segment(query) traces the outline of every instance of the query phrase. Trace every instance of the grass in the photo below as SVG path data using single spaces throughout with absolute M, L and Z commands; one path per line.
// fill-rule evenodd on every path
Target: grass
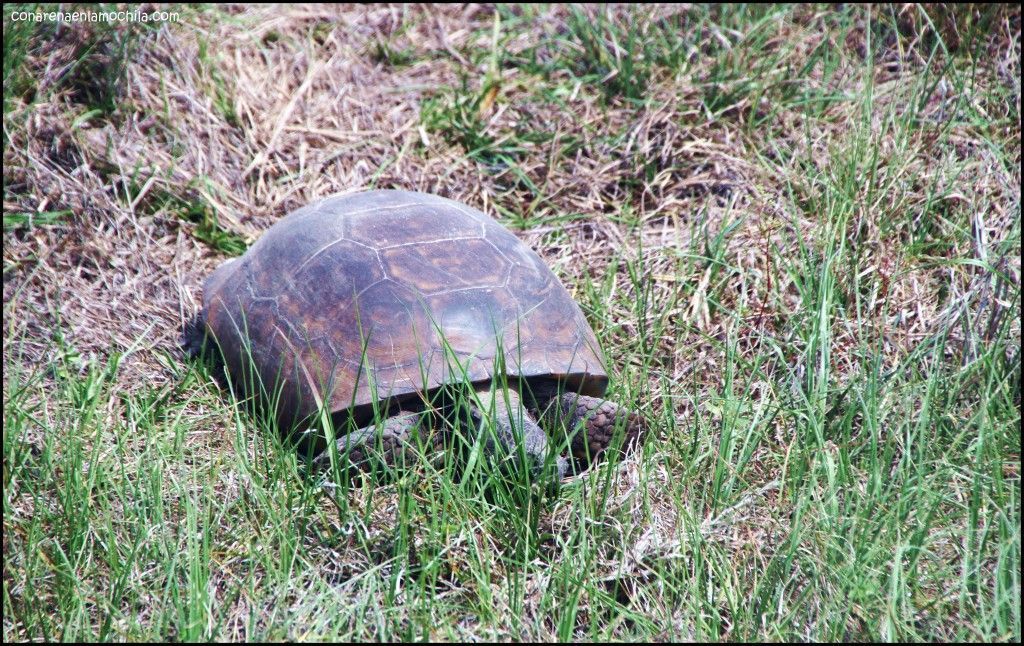
M 147 214 L 166 213 L 174 215 L 182 220 L 195 225 L 191 233 L 194 238 L 204 243 L 210 248 L 229 256 L 238 256 L 245 252 L 248 245 L 244 237 L 225 228 L 218 221 L 216 209 L 203 199 L 201 190 L 194 189 L 187 193 L 181 194 L 158 189 L 152 191 L 147 195 L 143 195 L 141 189 L 137 188 L 132 191 L 138 196 L 146 197 L 141 202 L 140 211 Z M 196 186 L 202 186 L 203 181 L 197 181 Z
M 10 213 L 4 215 L 4 230 L 30 229 L 37 226 L 45 226 L 59 223 L 72 213 L 69 209 L 61 211 L 42 212 L 32 213 Z
M 145 36 L 149 24 L 100 21 L 92 23 L 69 23 L 11 19 L 14 14 L 58 11 L 58 5 L 50 3 L 13 3 L 4 19 L 5 53 L 4 59 L 5 115 L 13 107 L 12 100 L 28 96 L 33 100 L 44 99 L 39 93 L 67 91 L 74 101 L 109 117 L 118 109 L 118 102 L 122 101 L 127 69 L 141 38 Z M 52 77 L 44 79 L 36 78 L 29 74 L 25 58 L 44 52 L 52 56 L 57 69 L 49 70 Z M 117 11 L 116 5 L 100 3 L 91 6 L 90 10 L 97 12 Z
M 118 49 L 51 48 L 40 34 L 5 20 L 4 283 L 4 640 L 753 640 L 1020 641 L 1020 225 L 1019 8 L 972 6 L 602 8 L 532 5 L 433 9 L 373 7 L 340 16 L 326 9 L 200 9 L 131 41 L 134 66 L 114 67 L 92 95 L 49 69 L 91 70 Z M 471 437 L 459 468 L 453 451 L 368 480 L 334 472 L 326 486 L 270 422 L 222 389 L 209 365 L 183 360 L 175 344 L 183 322 L 196 309 L 201 280 L 286 212 L 329 193 L 368 185 L 423 190 L 458 199 L 493 214 L 542 255 L 578 301 L 614 368 L 609 398 L 639 409 L 651 424 L 651 438 L 637 455 L 601 463 L 548 496 L 525 475 L 478 462 L 481 438 Z M 118 26 L 99 40 L 116 44 L 130 31 Z

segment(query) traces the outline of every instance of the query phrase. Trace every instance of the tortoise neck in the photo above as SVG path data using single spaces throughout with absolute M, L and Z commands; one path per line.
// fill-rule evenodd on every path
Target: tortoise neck
M 515 411 L 521 408 L 521 399 L 519 393 L 512 383 L 507 390 L 499 387 L 492 389 L 490 384 L 484 384 L 476 387 L 476 395 L 480 403 L 480 407 L 485 411 L 493 410 L 499 412 Z

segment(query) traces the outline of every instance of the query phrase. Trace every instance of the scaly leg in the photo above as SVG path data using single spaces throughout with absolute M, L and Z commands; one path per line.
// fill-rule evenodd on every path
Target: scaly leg
M 551 429 L 561 429 L 563 422 L 565 430 L 571 434 L 570 450 L 573 456 L 583 468 L 587 467 L 612 444 L 617 428 L 624 434 L 622 445 L 624 452 L 629 453 L 640 445 L 647 430 L 646 422 L 639 414 L 611 401 L 570 392 L 551 399 L 542 416 L 542 421 Z
M 518 394 L 514 390 L 493 392 L 484 388 L 477 391 L 480 407 L 473 407 L 472 413 L 479 423 L 492 418 L 498 446 L 490 442 L 489 450 L 501 449 L 505 454 L 517 455 L 520 440 L 530 467 L 535 476 L 540 476 L 549 458 L 548 454 L 549 448 L 547 435 L 522 405 Z M 556 455 L 553 461 L 554 472 L 552 476 L 560 480 L 567 474 L 569 465 L 567 459 Z
M 416 453 L 416 432 L 422 417 L 422 413 L 399 412 L 385 419 L 379 430 L 375 424 L 365 427 L 338 438 L 335 443 L 340 463 L 357 467 L 365 471 L 372 469 L 374 461 L 379 461 L 390 467 L 400 466 L 413 460 Z M 330 457 L 328 451 L 324 451 L 314 459 L 314 465 L 318 468 L 327 468 L 330 464 Z M 431 446 L 437 447 L 441 439 L 441 433 L 434 433 L 430 438 Z

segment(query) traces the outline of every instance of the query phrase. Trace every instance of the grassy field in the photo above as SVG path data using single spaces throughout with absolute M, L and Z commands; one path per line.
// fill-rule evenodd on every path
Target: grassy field
M 893 6 L 619 7 L 533 6 L 172 8 L 178 20 L 153 23 L 43 23 L 16 21 L 4 7 L 3 638 L 9 640 L 997 640 L 1021 641 L 1020 9 L 926 4 Z M 612 365 L 611 396 L 643 412 L 652 428 L 642 451 L 572 478 L 551 498 L 485 471 L 459 476 L 424 460 L 389 479 L 321 482 L 267 424 L 219 387 L 209 366 L 184 359 L 176 340 L 200 303 L 202 279 L 290 210 L 333 192 L 372 187 L 426 191 L 466 202 L 496 217 L 543 257 L 581 305 Z

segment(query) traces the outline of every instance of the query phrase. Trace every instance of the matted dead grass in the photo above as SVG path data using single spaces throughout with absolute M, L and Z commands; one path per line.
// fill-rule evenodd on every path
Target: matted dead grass
M 661 335 L 648 340 L 661 362 L 647 369 L 648 386 L 635 392 L 688 392 L 646 403 L 655 418 L 668 406 L 679 430 L 687 427 L 702 393 L 721 386 L 721 342 L 734 336 L 751 357 L 781 340 L 801 298 L 796 278 L 778 267 L 778 260 L 818 252 L 835 231 L 802 200 L 815 192 L 813 172 L 838 177 L 835 161 L 860 136 L 881 141 L 886 204 L 871 204 L 872 186 L 850 197 L 851 244 L 862 250 L 858 266 L 836 270 L 880 277 L 884 288 L 862 296 L 875 319 L 866 326 L 834 324 L 831 355 L 838 384 L 857 371 L 866 332 L 883 341 L 890 372 L 924 340 L 968 313 L 969 326 L 954 326 L 951 361 L 962 361 L 1005 317 L 1014 280 L 1019 286 L 1020 123 L 1009 167 L 979 140 L 993 136 L 1012 146 L 1014 137 L 957 122 L 940 142 L 920 133 L 908 140 L 891 139 L 891 120 L 911 94 L 909 79 L 924 61 L 920 35 L 907 27 L 876 64 L 874 115 L 865 121 L 858 105 L 838 101 L 811 121 L 797 109 L 781 109 L 770 126 L 750 130 L 749 123 L 773 109 L 741 93 L 712 120 L 705 105 L 709 79 L 664 73 L 651 78 L 644 103 L 603 95 L 601 87 L 569 83 L 560 97 L 538 93 L 538 80 L 512 66 L 496 72 L 468 55 L 491 47 L 494 11 L 486 6 L 289 6 L 188 13 L 184 24 L 162 26 L 142 36 L 120 87 L 119 109 L 110 117 L 90 116 L 67 88 L 4 114 L 4 213 L 72 212 L 64 223 L 4 231 L 4 366 L 42 367 L 51 363 L 56 329 L 84 357 L 127 351 L 116 384 L 123 393 L 175 382 L 178 336 L 200 302 L 202 280 L 227 256 L 196 236 L 200 223 L 185 220 L 171 208 L 185 202 L 215 214 L 219 229 L 250 242 L 288 211 L 328 195 L 375 186 L 428 192 L 463 201 L 511 224 L 577 294 L 585 278 L 613 283 L 605 317 L 595 321 L 617 374 L 639 374 L 621 350 L 653 328 Z M 627 588 L 645 576 L 645 558 L 677 559 L 682 518 L 669 495 L 672 463 L 659 462 L 641 482 L 635 462 L 626 464 L 610 507 L 608 534 L 627 545 L 593 567 Z M 755 455 L 750 494 L 728 510 L 711 510 L 697 523 L 709 539 L 729 544 L 738 564 L 755 564 L 777 544 L 785 517 L 776 507 L 779 463 Z M 800 68 L 822 45 L 835 49 L 835 73 L 802 82 L 823 92 L 862 93 L 864 44 L 854 31 L 843 43 L 821 28 L 815 10 L 808 8 L 762 45 L 766 51 L 783 51 L 790 70 Z M 951 259 L 983 260 L 1002 268 L 1003 279 L 968 262 L 956 270 L 909 255 L 873 210 L 926 211 L 938 194 L 952 222 L 969 212 L 972 234 L 933 252 Z M 424 123 L 425 104 L 453 107 L 443 88 L 459 87 L 465 77 L 472 92 L 491 84 L 498 89 L 471 107 L 494 148 L 514 144 L 514 166 L 472 157 L 458 140 Z M 991 63 L 978 70 L 977 84 L 1005 85 L 1019 99 L 1019 9 L 990 38 Z M 83 26 L 70 25 L 27 63 L 44 90 L 67 73 Z M 566 8 L 555 8 L 505 46 L 510 55 L 557 56 L 554 46 L 531 50 L 565 28 Z M 196 433 L 186 441 L 208 447 L 205 460 L 232 449 L 230 416 L 194 409 Z M 374 567 L 355 553 L 312 548 L 343 588 L 346 574 Z M 726 229 L 723 271 L 679 260 Z M 921 118 L 943 123 L 963 98 L 941 87 L 920 110 Z M 626 304 L 641 297 L 626 267 L 612 260 L 643 263 L 649 320 L 639 320 Z M 638 17 L 649 26 L 687 9 L 661 6 L 633 15 L 626 6 L 599 10 Z M 541 523 L 553 535 L 565 534 L 576 516 L 556 506 Z M 803 375 L 800 352 L 793 349 L 767 369 Z M 1016 256 L 987 257 L 1013 234 L 1018 236 Z M 394 520 L 383 506 L 367 531 L 384 533 Z M 245 482 L 221 483 L 218 497 L 241 496 Z M 408 60 L 402 65 L 382 60 L 381 43 Z M 525 136 L 533 130 L 552 135 L 538 145 Z M 528 580 L 537 600 L 549 582 Z M 626 520 L 645 529 L 637 536 L 619 527 Z M 216 576 L 235 577 L 230 558 Z M 788 429 L 778 428 L 778 446 L 785 446 Z M 477 638 L 470 620 L 462 634 Z M 453 560 L 467 547 L 453 544 Z M 5 635 L 19 636 L 5 619 Z M 252 612 L 241 600 L 238 617 Z M 682 624 L 672 634 L 691 634 Z

